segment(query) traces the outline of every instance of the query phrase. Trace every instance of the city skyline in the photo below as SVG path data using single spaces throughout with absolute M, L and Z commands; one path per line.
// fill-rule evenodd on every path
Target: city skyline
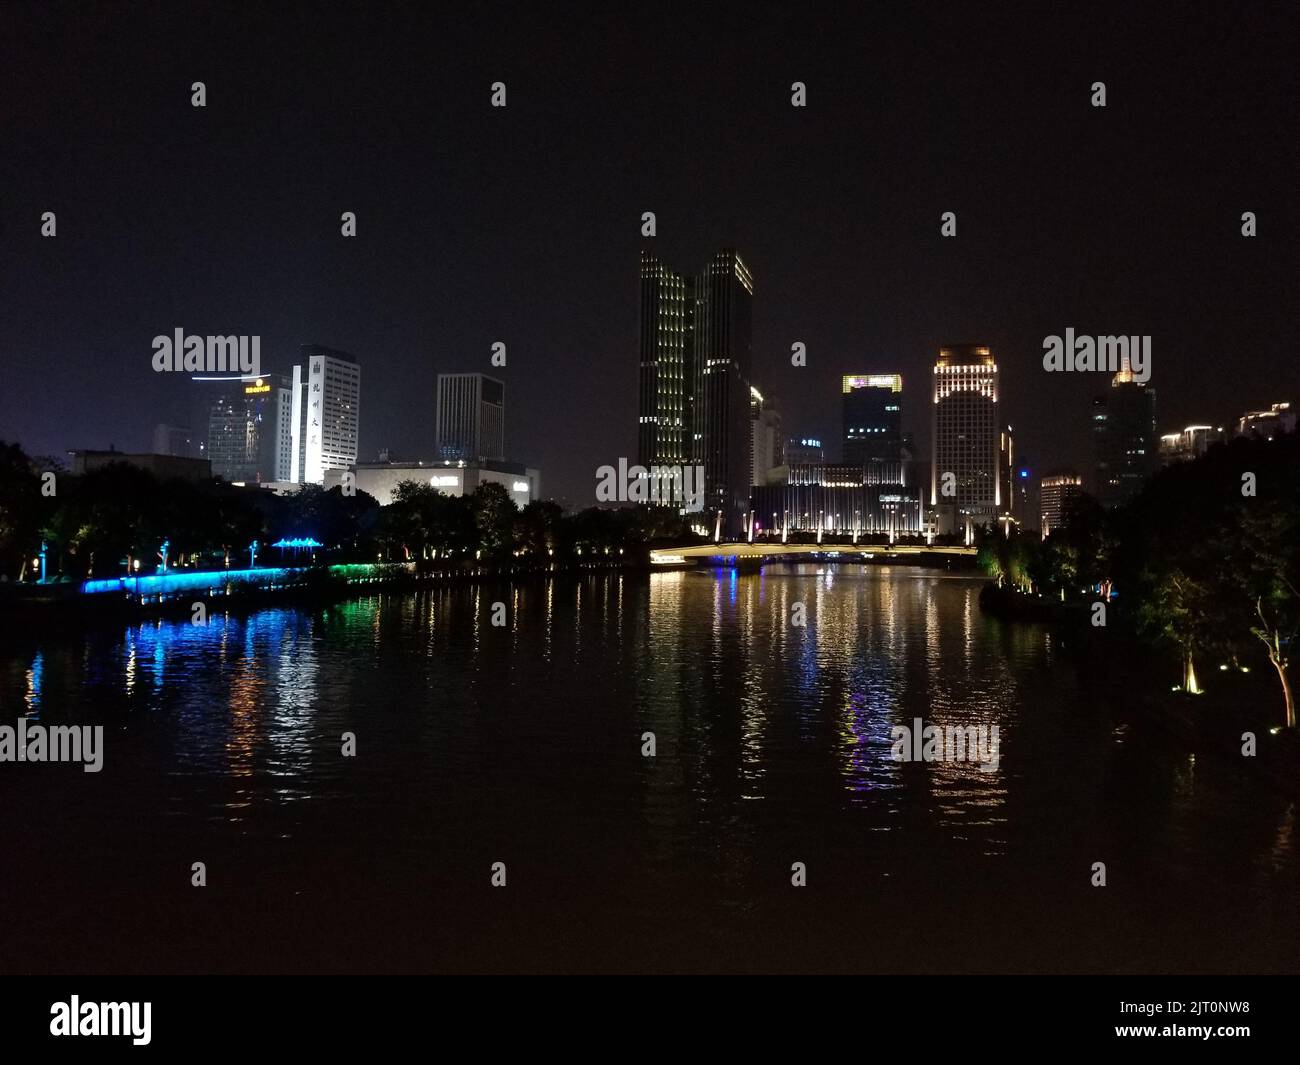
M 1124 371 L 1114 375 L 1104 370 L 1075 374 L 1086 381 L 1098 377 L 1106 386 L 1103 391 L 1091 386 L 1085 405 L 1080 405 L 1080 417 L 1089 419 L 1092 438 L 1079 465 L 1091 472 L 1083 481 L 1084 491 L 1108 506 L 1130 499 L 1146 480 L 1170 461 L 1202 454 L 1210 444 L 1249 432 L 1271 432 L 1267 427 L 1278 423 L 1285 432 L 1295 427 L 1295 415 L 1290 401 L 1275 401 L 1256 411 L 1220 395 L 1218 405 L 1223 410 L 1237 412 L 1218 419 L 1220 426 L 1194 424 L 1174 433 L 1161 433 L 1166 424 L 1154 402 L 1158 391 L 1154 383 L 1138 385 Z M 229 410 L 237 393 L 248 392 L 251 378 L 229 377 L 214 401 L 210 390 L 194 401 L 197 420 L 205 425 L 202 433 L 166 420 L 151 424 L 147 433 L 152 445 L 135 449 L 119 447 L 115 438 L 110 449 L 126 454 L 183 454 L 211 459 L 215 476 L 234 481 L 291 481 L 320 484 L 327 469 L 343 470 L 350 466 L 394 462 L 434 464 L 453 455 L 470 455 L 463 447 L 449 449 L 441 444 L 438 420 L 450 398 L 443 399 L 444 390 L 455 380 L 475 380 L 500 391 L 491 404 L 479 403 L 482 408 L 503 409 L 504 382 L 481 372 L 439 373 L 433 404 L 431 440 L 411 455 L 384 446 L 373 451 L 356 450 L 357 429 L 352 427 L 352 461 L 337 460 L 331 465 L 324 465 L 318 456 L 314 478 L 306 478 L 306 452 L 296 433 L 294 442 L 283 449 L 297 458 L 297 472 L 286 477 L 257 477 L 256 472 L 262 465 L 279 470 L 289 458 L 281 457 L 279 443 L 272 449 L 263 448 L 258 458 L 257 435 L 250 435 L 252 451 L 242 462 L 253 473 L 243 476 L 225 470 L 241 460 L 213 452 L 217 422 L 244 421 L 244 410 Z M 833 397 L 825 406 L 836 409 L 841 428 L 839 434 L 830 436 L 827 449 L 817 437 L 819 450 L 830 454 L 812 461 L 860 464 L 848 431 L 849 411 L 855 393 L 891 392 L 897 401 L 889 406 L 887 416 L 874 411 L 873 417 L 888 417 L 888 425 L 867 431 L 889 433 L 885 447 L 891 454 L 900 448 L 916 461 L 931 465 L 934 479 L 942 472 L 934 461 L 936 441 L 932 426 L 909 421 L 906 413 L 898 413 L 903 401 L 902 375 L 875 371 L 840 375 L 842 397 Z M 1103 488 L 1104 447 L 1098 434 L 1099 411 L 1105 411 L 1107 402 L 1126 390 L 1135 392 L 1135 401 L 1143 406 L 1151 421 L 1149 454 L 1134 466 L 1124 491 Z M 781 414 L 781 395 L 760 396 L 754 383 L 743 381 L 751 391 L 749 403 L 752 414 L 775 414 L 774 425 L 792 442 L 807 434 L 789 432 L 798 427 Z M 291 366 L 292 380 L 282 373 L 265 370 L 256 378 L 285 396 L 305 396 L 310 383 L 299 365 Z M 1009 463 L 1036 484 L 1060 469 L 1074 468 L 1058 454 L 1036 455 L 1031 469 L 1020 459 Z M 310 363 L 314 355 L 323 375 L 326 362 L 358 363 L 350 354 L 317 344 L 302 344 L 298 356 Z M 478 456 L 500 462 L 511 457 L 504 452 L 504 415 L 496 413 L 486 431 L 494 443 L 489 449 L 494 453 Z M 673 455 L 680 455 L 676 462 L 691 461 L 690 450 L 670 450 L 647 461 L 642 443 L 634 453 L 642 465 L 667 464 Z M 754 452 L 756 444 L 755 428 L 747 420 L 748 462 L 745 467 L 752 471 L 750 487 L 761 487 Z M 48 456 L 66 465 L 75 451 L 108 452 L 110 448 L 76 446 Z M 999 396 L 999 408 L 994 420 L 994 433 L 1006 432 L 1010 424 L 1003 413 L 1007 405 L 1000 402 L 1005 397 Z M 986 346 L 942 344 L 936 353 L 941 364 L 952 349 L 990 350 Z M 581 507 L 595 502 L 598 477 L 593 475 L 591 497 L 565 498 L 567 504 Z M 290 420 L 300 432 L 305 432 L 306 407 L 295 402 L 295 411 Z M 160 449 L 160 442 L 182 438 L 189 439 L 188 450 Z M 998 486 L 1000 494 L 1011 490 L 1014 473 L 1009 466 Z M 211 388 L 213 377 L 192 379 Z M 639 434 L 645 439 L 643 417 L 638 417 Z M 517 453 L 529 457 L 528 444 L 522 444 Z M 866 416 L 860 406 L 852 408 L 859 420 Z M 647 259 L 644 250 L 641 257 L 643 281 Z M 926 447 L 917 442 L 918 436 L 930 438 Z M 249 405 L 247 419 L 252 424 L 254 407 Z M 997 459 L 990 461 L 990 470 L 1000 466 Z M 1006 505 L 999 493 L 997 507 Z M 592 461 L 593 471 L 604 463 Z M 867 462 L 870 447 L 861 453 Z M 1000 371 L 995 367 L 995 378 L 1000 378 Z M 9 441 L 23 445 L 21 439 Z M 32 450 L 34 457 L 43 454 Z M 1023 522 L 1025 516 L 1016 515 Z
M 193 54 L 201 36 L 196 24 L 137 31 L 136 17 L 68 26 L 66 46 L 83 49 L 85 83 L 114 88 L 57 111 L 42 73 L 58 60 L 27 18 L 15 18 L 9 36 L 13 148 L 4 158 L 1 363 L 49 370 L 11 375 L 0 401 L 0 434 L 39 454 L 86 448 L 147 449 L 156 422 L 188 424 L 183 382 L 148 372 L 149 338 L 169 328 L 261 335 L 266 369 L 280 372 L 301 343 L 320 341 L 353 352 L 368 371 L 360 457 L 426 452 L 437 373 L 486 372 L 507 383 L 519 447 L 560 498 L 590 499 L 594 464 L 635 453 L 636 270 L 645 211 L 656 212 L 655 254 L 665 263 L 701 264 L 721 246 L 737 247 L 760 282 L 754 309 L 754 376 L 801 434 L 836 440 L 840 414 L 827 400 L 841 375 L 876 367 L 921 382 L 941 344 L 974 337 L 1000 353 L 1009 414 L 1024 454 L 1089 469 L 1087 417 L 1066 425 L 1052 413 L 1087 398 L 1101 381 L 1041 372 L 1042 337 L 1074 328 L 1151 335 L 1164 431 L 1240 413 L 1219 409 L 1225 373 L 1244 411 L 1298 395 L 1294 363 L 1271 358 L 1290 331 L 1296 221 L 1287 174 L 1295 172 L 1296 148 L 1269 116 L 1293 112 L 1297 74 L 1267 16 L 1255 11 L 1186 56 L 1164 40 L 1161 20 L 1137 14 L 1069 18 L 1049 29 L 958 10 L 947 21 L 891 11 L 872 21 L 878 56 L 865 70 L 850 40 L 816 33 L 817 17 L 788 15 L 730 39 L 714 11 L 666 64 L 638 52 L 653 19 L 592 11 L 591 16 L 523 14 L 424 34 L 426 52 L 371 65 L 365 57 L 397 35 L 368 21 L 343 27 L 322 13 L 315 48 L 332 77 L 310 86 L 267 57 L 292 46 L 292 22 L 274 14 L 214 29 L 203 48 L 230 46 L 225 68 L 195 72 L 177 60 L 145 78 L 152 56 Z M 572 28 L 601 33 L 618 64 L 569 52 Z M 975 96 L 953 63 L 976 41 L 989 73 Z M 571 453 L 564 396 L 582 396 L 586 458 Z M 902 412 L 928 450 L 924 397 L 911 391 Z M 489 87 L 498 75 L 509 85 L 509 106 L 491 109 Z M 1111 87 L 1106 109 L 1089 106 L 1089 86 L 1101 78 Z M 632 90 L 658 102 L 646 112 L 621 105 Z M 207 108 L 190 106 L 190 84 L 207 81 Z M 807 108 L 790 107 L 792 81 L 808 84 Z M 1259 236 L 1241 236 L 1241 212 L 1255 212 Z M 57 214 L 58 236 L 41 237 L 42 212 Z M 789 366 L 793 343 L 807 345 L 808 366 Z M 942 212 L 956 213 L 956 237 L 940 236 Z M 495 342 L 508 345 L 507 366 L 489 364 Z M 344 211 L 356 213 L 356 237 L 341 236 Z M 172 145 L 161 166 L 151 164 L 158 139 Z M 550 70 L 545 85 L 509 70 Z M 489 41 L 494 72 L 477 62 Z M 1249 41 L 1249 69 L 1232 60 Z M 1223 63 L 1232 82 L 1205 76 Z M 1117 33 L 1133 46 L 1111 53 Z

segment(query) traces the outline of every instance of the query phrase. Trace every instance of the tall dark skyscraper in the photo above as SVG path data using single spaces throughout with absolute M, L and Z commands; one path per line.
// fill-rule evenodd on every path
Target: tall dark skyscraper
M 1095 462 L 1095 489 L 1098 500 L 1105 506 L 1119 505 L 1134 497 L 1158 466 L 1156 407 L 1155 389 L 1134 380 L 1131 371 L 1123 369 L 1114 376 L 1111 387 L 1106 393 L 1094 398 L 1092 408 L 1092 428 Z
M 480 373 L 438 374 L 436 409 L 436 454 L 439 459 L 453 461 L 503 460 L 504 456 L 504 383 Z
M 692 279 L 672 272 L 647 251 L 641 256 L 641 302 L 638 459 L 640 466 L 698 464 L 704 469 L 704 510 L 709 517 L 721 510 L 724 531 L 732 535 L 743 530 L 752 474 L 751 395 L 753 276 L 736 251 L 725 248 L 714 256 L 699 275 Z
M 704 466 L 705 508 L 708 513 L 723 512 L 723 530 L 734 534 L 743 528 L 748 507 L 752 459 L 750 448 L 749 384 L 752 374 L 752 313 L 753 279 L 747 267 L 736 251 L 727 249 L 717 253 L 698 278 L 695 333 L 696 378 L 694 427 L 697 461 Z
M 864 466 L 874 460 L 898 462 L 902 455 L 901 403 L 902 377 L 896 374 L 847 375 L 842 378 L 843 421 L 842 458 L 845 465 Z

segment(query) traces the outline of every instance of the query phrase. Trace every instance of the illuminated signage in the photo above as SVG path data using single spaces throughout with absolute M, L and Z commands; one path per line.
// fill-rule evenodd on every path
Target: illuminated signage
M 526 481 L 514 481 L 512 487 L 512 489 L 517 492 L 529 492 L 529 483 Z
M 902 386 L 901 375 L 893 374 L 885 375 L 846 375 L 842 377 L 842 389 L 844 393 L 861 388 L 885 388 L 896 393 L 901 392 Z
M 264 383 L 263 379 L 258 378 L 253 385 L 246 386 L 245 390 L 245 394 L 258 394 L 269 393 L 271 390 L 271 385 Z
M 431 487 L 454 487 L 459 485 L 459 477 L 455 475 L 435 475 L 430 478 Z

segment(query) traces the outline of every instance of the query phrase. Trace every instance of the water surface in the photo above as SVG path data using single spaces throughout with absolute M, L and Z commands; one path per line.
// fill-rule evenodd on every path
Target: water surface
M 323 609 L 284 608 L 212 617 L 207 627 L 159 620 L 18 641 L 0 660 L 0 706 L 5 724 L 25 713 L 43 722 L 105 725 L 105 769 L 92 775 L 74 766 L 0 765 L 0 847 L 7 868 L 0 894 L 12 922 L 0 946 L 5 971 L 846 970 L 879 971 L 1295 971 L 1300 953 L 1293 804 L 1248 780 L 1236 766 L 1192 754 L 1145 724 L 1038 626 L 1008 626 L 978 612 L 979 582 L 957 574 L 902 567 L 792 565 L 745 576 L 726 571 L 597 576 L 370 596 Z M 971 763 L 903 764 L 890 759 L 890 728 L 922 717 L 927 724 L 999 725 L 1001 762 L 994 773 Z M 190 886 L 192 862 L 206 862 L 208 887 Z M 489 624 L 496 600 L 508 604 L 509 627 Z M 490 886 L 492 862 L 506 863 L 507 887 Z M 1090 886 L 1095 861 L 1106 862 L 1108 887 Z M 790 886 L 794 861 L 806 864 L 808 887 Z M 357 756 L 341 757 L 343 733 L 356 735 Z M 657 756 L 641 756 L 643 733 L 654 732 Z M 795 603 L 805 604 L 807 627 L 790 624 Z

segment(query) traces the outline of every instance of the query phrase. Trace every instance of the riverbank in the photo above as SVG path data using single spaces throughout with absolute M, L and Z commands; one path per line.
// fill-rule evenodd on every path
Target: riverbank
M 493 565 L 470 560 L 459 562 L 426 560 L 396 563 L 344 563 L 313 566 L 201 571 L 177 570 L 170 573 L 42 584 L 0 584 L 0 625 L 46 628 L 108 620 L 113 622 L 150 617 L 190 617 L 201 603 L 206 610 L 228 609 L 257 610 L 272 605 L 317 604 L 335 602 L 382 589 L 405 591 L 422 587 L 499 580 L 514 580 L 598 571 L 648 569 L 648 562 L 642 558 L 594 556 L 580 561 L 538 564 L 516 563 Z
M 989 583 L 980 593 L 980 609 L 1005 623 L 1050 625 L 1067 655 L 1086 673 L 1102 699 L 1122 712 L 1131 708 L 1145 720 L 1193 750 L 1235 764 L 1244 775 L 1290 794 L 1300 796 L 1300 735 L 1282 728 L 1281 697 L 1272 670 L 1255 664 L 1245 666 L 1205 662 L 1197 664 L 1205 673 L 1199 693 L 1189 693 L 1176 686 L 1182 668 L 1177 658 L 1138 639 L 1117 603 L 1108 604 L 1106 625 L 1092 625 L 1092 603 L 1083 601 L 1060 603 Z

